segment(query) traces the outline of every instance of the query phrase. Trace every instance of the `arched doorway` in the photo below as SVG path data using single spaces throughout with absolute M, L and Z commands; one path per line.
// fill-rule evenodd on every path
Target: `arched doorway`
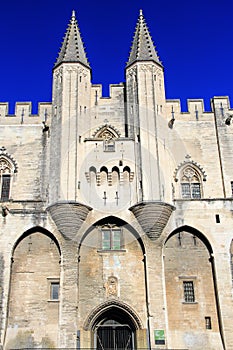
M 143 327 L 141 320 L 135 311 L 127 304 L 121 301 L 115 299 L 111 299 L 101 304 L 93 310 L 86 319 L 84 323 L 84 331 L 91 331 L 91 348 L 98 350 L 120 350 L 135 350 L 138 348 L 146 348 L 147 344 L 146 330 Z
M 95 323 L 94 330 L 94 341 L 95 349 L 100 350 L 105 350 L 109 349 L 114 350 L 132 350 L 136 348 L 135 335 L 136 330 L 134 325 L 132 321 L 126 313 L 120 309 L 116 307 L 111 307 L 100 315 L 97 319 Z

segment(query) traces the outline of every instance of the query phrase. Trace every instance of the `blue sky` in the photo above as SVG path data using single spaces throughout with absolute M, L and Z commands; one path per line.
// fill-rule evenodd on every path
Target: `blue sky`
M 33 101 L 33 113 L 37 111 L 37 102 L 51 101 L 52 69 L 60 48 L 63 36 L 74 8 L 76 14 L 92 70 L 93 83 L 102 83 L 104 87 L 104 94 L 108 95 L 108 83 L 118 83 L 124 81 L 124 68 L 127 61 L 139 10 L 142 9 L 159 55 L 165 68 L 166 94 L 167 99 L 174 98 L 180 98 L 185 111 L 187 98 L 204 98 L 206 110 L 210 109 L 209 101 L 213 96 L 228 95 L 231 99 L 231 106 L 233 106 L 233 0 L 217 0 L 174 1 L 136 0 L 131 1 L 123 0 L 113 1 L 101 0 L 97 1 L 51 0 L 30 1 L 26 0 L 9 0 L 1 2 L 0 9 L 0 102 L 9 101 L 11 114 L 14 110 L 14 102 L 19 101 Z

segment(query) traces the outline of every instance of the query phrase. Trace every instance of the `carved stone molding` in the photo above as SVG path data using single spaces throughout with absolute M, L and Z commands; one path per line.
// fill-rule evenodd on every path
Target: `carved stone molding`
M 164 202 L 154 201 L 149 201 L 147 202 L 141 202 L 128 209 L 133 212 L 133 213 L 143 230 L 151 240 L 155 240 L 159 238 L 168 222 L 173 210 L 175 210 L 175 207 L 169 204 Z
M 84 221 L 85 221 L 88 214 L 92 209 L 92 208 L 86 205 L 76 202 L 71 202 L 65 201 L 67 202 L 58 202 L 49 206 L 47 210 L 50 214 L 59 231 L 68 239 L 73 239 L 76 237 L 79 230 Z
M 106 293 L 106 297 L 109 298 L 113 298 L 118 296 L 118 279 L 114 276 L 110 276 L 105 284 Z
M 181 168 L 183 168 L 187 166 L 193 167 L 194 169 L 198 171 L 198 173 L 202 176 L 202 180 L 205 181 L 207 176 L 204 170 L 201 166 L 201 165 L 196 162 L 192 160 L 190 155 L 186 155 L 185 158 L 185 160 L 179 164 L 177 168 L 175 170 L 174 175 L 174 179 L 176 183 L 178 180 L 178 174 Z
M 95 138 L 101 138 L 105 139 L 107 137 L 103 136 L 107 133 L 111 135 L 111 138 L 119 138 L 121 135 L 119 131 L 112 125 L 104 124 L 106 125 L 102 125 L 96 129 L 92 136 Z
M 3 173 L 17 173 L 18 171 L 18 166 L 15 160 L 11 155 L 6 152 L 6 149 L 3 145 L 0 150 L 0 172 Z
M 131 77 L 136 76 L 137 72 L 137 67 L 135 66 L 133 67 L 132 67 L 129 69 L 127 69 L 126 74 L 126 78 L 127 78 Z
M 112 308 L 116 308 L 120 309 L 127 314 L 133 323 L 136 329 L 142 329 L 143 327 L 142 322 L 136 312 L 127 304 L 117 299 L 111 299 L 101 304 L 94 309 L 92 311 L 88 316 L 84 323 L 84 330 L 89 330 L 94 328 L 95 324 L 96 321 L 101 314 L 108 310 Z

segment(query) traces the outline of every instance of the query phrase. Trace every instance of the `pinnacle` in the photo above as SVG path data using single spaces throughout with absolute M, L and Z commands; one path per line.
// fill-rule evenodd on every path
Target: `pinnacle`
M 73 9 L 71 18 L 67 28 L 57 60 L 56 59 L 55 67 L 64 62 L 77 62 L 81 63 L 87 67 L 90 68 L 90 66 L 86 56 L 85 50 L 81 36 L 78 24 L 76 18 L 75 12 Z
M 153 61 L 159 64 L 160 65 L 162 65 L 157 54 L 153 41 L 146 23 L 142 10 L 140 10 L 139 15 L 139 16 L 136 27 L 133 40 L 129 57 L 126 68 L 127 67 L 129 66 L 133 63 L 137 61 Z

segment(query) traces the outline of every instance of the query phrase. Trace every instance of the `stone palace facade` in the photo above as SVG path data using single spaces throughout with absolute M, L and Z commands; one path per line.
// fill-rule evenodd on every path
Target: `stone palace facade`
M 233 290 L 232 286 L 233 244 L 233 113 L 227 96 L 215 97 L 211 100 L 212 111 L 206 113 L 202 99 L 188 100 L 188 112 L 181 112 L 180 100 L 165 100 L 164 68 L 157 54 L 142 11 L 139 15 L 128 61 L 125 70 L 125 83 L 110 85 L 110 98 L 102 97 L 102 86 L 91 83 L 91 70 L 84 48 L 76 16 L 73 11 L 53 72 L 52 102 L 39 104 L 38 115 L 31 115 L 31 102 L 16 102 L 15 115 L 8 115 L 8 103 L 0 103 L 0 196 L 1 206 L 0 229 L 0 348 L 4 350 L 29 348 L 98 349 L 172 349 L 233 350 Z

